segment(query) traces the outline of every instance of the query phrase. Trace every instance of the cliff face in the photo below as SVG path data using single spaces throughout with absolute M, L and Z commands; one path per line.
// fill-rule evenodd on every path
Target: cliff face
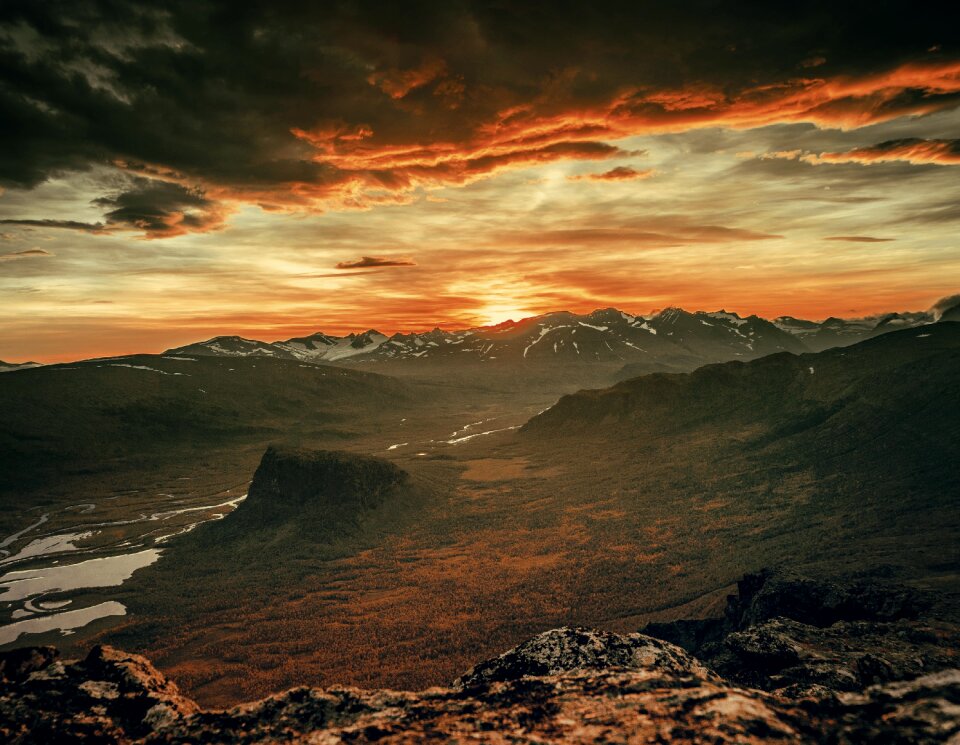
M 406 472 L 387 460 L 343 451 L 298 449 L 272 446 L 266 450 L 255 473 L 246 498 L 228 518 L 214 528 L 218 534 L 247 533 L 252 527 L 258 530 L 286 525 L 302 530 L 318 531 L 333 530 L 359 521 L 365 513 L 378 507 L 409 479 Z
M 17 743 L 83 742 L 224 743 L 400 743 L 439 742 L 534 743 L 557 742 L 595 743 L 946 742 L 960 736 L 960 674 L 956 658 L 960 634 L 954 624 L 913 617 L 912 603 L 894 602 L 878 611 L 869 599 L 880 594 L 807 583 L 813 597 L 843 597 L 843 615 L 879 612 L 884 619 L 835 620 L 817 615 L 823 626 L 777 615 L 775 596 L 791 588 L 790 611 L 799 616 L 795 579 L 763 592 L 763 584 L 780 582 L 767 575 L 756 575 L 745 583 L 746 596 L 731 600 L 735 610 L 758 607 L 757 596 L 764 595 L 762 620 L 738 618 L 739 630 L 712 629 L 714 640 L 695 642 L 697 621 L 663 625 L 664 633 L 686 634 L 685 641 L 700 645 L 713 664 L 708 665 L 676 645 L 644 634 L 623 635 L 578 628 L 561 628 L 542 633 L 497 658 L 478 664 L 450 687 L 417 692 L 365 691 L 349 688 L 297 689 L 225 711 L 201 711 L 143 658 L 96 646 L 84 661 L 61 662 L 52 648 L 20 649 L 0 657 L 0 740 Z M 802 665 L 820 677 L 801 686 L 782 673 Z M 913 594 L 891 588 L 887 597 L 909 596 Z M 737 681 L 751 675 L 754 686 Z M 733 677 L 719 674 L 726 664 Z

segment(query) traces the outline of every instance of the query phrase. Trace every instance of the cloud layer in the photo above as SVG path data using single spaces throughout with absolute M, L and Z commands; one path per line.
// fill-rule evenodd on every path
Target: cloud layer
M 805 2 L 798 6 L 694 0 L 680 4 L 621 2 L 506 3 L 475 0 L 415 0 L 397 5 L 339 0 L 309 4 L 191 0 L 121 3 L 110 0 L 5 0 L 0 6 L 0 224 L 5 256 L 0 274 L 0 358 L 48 358 L 154 350 L 225 332 L 275 338 L 373 325 L 384 331 L 467 324 L 564 308 L 581 311 L 612 305 L 639 312 L 671 305 L 814 317 L 921 308 L 956 289 L 960 185 L 954 173 L 960 124 L 960 28 L 932 12 L 906 11 L 901 3 Z
M 655 175 L 654 169 L 644 169 L 640 170 L 627 166 L 619 166 L 604 172 L 567 176 L 570 181 L 616 181 L 639 180 L 650 178 Z
M 615 2 L 591 9 L 575 2 L 507 8 L 485 2 L 420 2 L 400 10 L 338 2 L 302 7 L 263 2 L 244 3 L 173 0 L 143 6 L 95 0 L 44 3 L 10 0 L 0 12 L 0 63 L 9 71 L 0 90 L 1 186 L 28 188 L 56 175 L 107 163 L 143 179 L 128 193 L 99 196 L 109 229 L 137 228 L 150 237 L 167 237 L 222 228 L 231 203 L 250 203 L 272 210 L 362 209 L 409 202 L 417 190 L 468 184 L 509 169 L 559 161 L 612 159 L 624 153 L 615 143 L 627 137 L 713 126 L 757 127 L 794 121 L 849 128 L 953 108 L 960 99 L 960 58 L 949 56 L 951 31 L 932 14 L 895 12 L 894 4 L 881 3 L 865 15 L 856 4 L 807 3 L 802 13 L 787 19 L 765 7 L 719 7 L 705 0 L 673 9 Z M 942 142 L 891 147 L 873 157 L 866 149 L 847 157 L 954 163 L 955 146 Z M 597 178 L 628 177 L 629 168 L 617 165 Z M 62 219 L 57 215 L 29 215 L 22 219 Z

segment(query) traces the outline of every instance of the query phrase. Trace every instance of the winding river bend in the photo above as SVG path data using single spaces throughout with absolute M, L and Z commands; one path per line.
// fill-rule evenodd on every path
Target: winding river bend
M 159 493 L 149 501 L 157 511 L 141 511 L 144 495 L 109 497 L 101 504 L 91 502 L 71 505 L 46 512 L 30 511 L 24 514 L 24 527 L 0 540 L 0 645 L 28 644 L 34 635 L 56 632 L 65 636 L 99 619 L 127 614 L 126 606 L 110 597 L 111 588 L 118 588 L 138 570 L 155 562 L 162 556 L 164 543 L 206 522 L 223 518 L 247 496 L 232 496 L 227 492 L 210 499 Z

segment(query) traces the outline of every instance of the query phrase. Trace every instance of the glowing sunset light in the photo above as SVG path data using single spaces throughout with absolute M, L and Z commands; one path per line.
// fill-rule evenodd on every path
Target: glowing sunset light
M 824 12 L 755 14 L 698 2 L 676 9 L 629 4 L 560 9 L 538 3 L 505 10 L 481 1 L 410 8 L 258 8 L 238 17 L 225 5 L 114 8 L 92 0 L 74 6 L 10 3 L 0 13 L 0 46 L 6 56 L 5 141 L 0 180 L 0 359 L 48 361 L 162 348 L 216 333 L 282 338 L 300 333 L 461 328 L 559 310 L 582 312 L 613 306 L 635 313 L 669 305 L 817 318 L 920 309 L 956 290 L 960 189 L 960 48 L 933 14 L 899 14 L 896 33 L 887 33 L 890 13 L 824 4 Z M 112 28 L 110 35 L 76 29 Z

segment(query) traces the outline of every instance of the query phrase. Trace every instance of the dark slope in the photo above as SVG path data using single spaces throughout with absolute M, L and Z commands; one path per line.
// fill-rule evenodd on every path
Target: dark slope
M 674 548 L 704 564 L 696 570 L 721 581 L 735 564 L 799 562 L 823 568 L 843 566 L 852 571 L 894 571 L 912 579 L 960 589 L 960 557 L 955 548 L 960 525 L 960 324 L 944 323 L 885 335 L 847 348 L 796 356 L 783 353 L 751 362 L 707 366 L 689 374 L 654 374 L 602 389 L 569 395 L 523 427 L 521 438 L 532 452 L 570 463 L 571 482 L 562 488 L 614 492 L 620 489 L 658 495 L 658 507 L 639 501 L 649 520 L 670 520 Z M 677 542 L 682 530 L 693 542 L 727 531 L 713 546 Z
M 349 439 L 367 430 L 386 411 L 413 404 L 411 388 L 398 380 L 374 374 L 282 360 L 249 358 L 171 357 L 141 355 L 35 368 L 0 377 L 0 494 L 14 494 L 55 482 L 68 475 L 96 473 L 124 468 L 150 458 L 189 459 L 204 451 L 259 443 L 261 448 L 272 440 Z
M 960 322 L 960 304 L 956 304 L 944 310 L 939 319 L 940 322 Z
M 582 391 L 562 398 L 556 405 L 530 421 L 523 429 L 529 434 L 576 435 L 592 432 L 597 439 L 612 434 L 667 433 L 695 427 L 708 427 L 733 433 L 742 428 L 753 430 L 760 441 L 824 427 L 838 435 L 858 424 L 873 421 L 879 426 L 897 424 L 902 431 L 923 423 L 916 437 L 955 442 L 960 426 L 960 396 L 960 324 L 946 323 L 888 334 L 850 347 L 809 354 L 777 354 L 746 363 L 734 362 L 705 366 L 689 374 L 654 374 L 625 381 L 607 389 Z

